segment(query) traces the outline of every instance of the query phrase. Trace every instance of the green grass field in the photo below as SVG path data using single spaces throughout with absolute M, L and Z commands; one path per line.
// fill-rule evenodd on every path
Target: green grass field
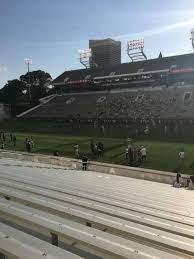
M 77 142 L 80 146 L 80 154 L 86 154 L 93 160 L 104 162 L 126 165 L 125 154 L 125 149 L 127 145 L 127 138 L 93 138 L 94 142 L 103 141 L 105 149 L 104 157 L 100 159 L 95 158 L 91 157 L 90 148 L 90 143 L 91 137 L 79 136 L 70 136 L 59 134 L 46 134 L 40 133 L 20 132 L 16 132 L 17 140 L 16 147 L 13 147 L 13 143 L 9 140 L 9 134 L 7 133 L 5 145 L 5 149 L 8 149 L 20 151 L 25 151 L 25 141 L 26 137 L 32 137 L 34 141 L 35 145 L 33 152 L 35 153 L 46 154 L 52 155 L 54 150 L 57 149 L 59 152 L 60 156 L 70 157 L 74 157 L 74 152 L 73 147 Z M 173 143 L 154 141 L 147 141 L 138 141 L 134 143 L 134 146 L 139 146 L 144 145 L 147 149 L 148 156 L 147 160 L 140 166 L 146 168 L 155 169 L 167 171 L 173 171 L 179 167 L 178 153 L 183 147 L 185 152 L 185 160 L 183 168 L 182 173 L 187 173 L 191 174 L 193 171 L 191 165 L 194 160 L 194 144 L 189 144 Z

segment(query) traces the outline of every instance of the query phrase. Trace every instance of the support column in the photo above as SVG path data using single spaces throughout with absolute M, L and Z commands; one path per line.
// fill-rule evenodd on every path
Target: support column
M 59 247 L 58 246 L 58 235 L 53 233 L 51 233 L 51 241 L 52 245 Z

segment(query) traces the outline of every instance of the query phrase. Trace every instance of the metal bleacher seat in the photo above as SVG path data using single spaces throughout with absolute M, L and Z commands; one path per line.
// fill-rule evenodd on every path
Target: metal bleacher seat
M 78 242 L 75 246 L 81 248 L 86 246 L 91 251 L 93 246 L 96 251 L 95 252 L 98 256 L 103 254 L 105 257 L 111 254 L 112 258 L 132 258 L 136 255 L 141 256 L 141 258 L 153 258 L 154 255 L 157 258 L 164 258 L 168 259 L 179 258 L 178 255 L 172 254 L 155 249 L 142 244 L 138 244 L 133 241 L 122 238 L 108 233 L 84 226 L 78 223 L 35 209 L 31 208 L 27 206 L 21 205 L 11 201 L 0 199 L 0 218 L 6 218 L 7 221 L 10 221 L 33 230 L 35 230 L 41 233 L 47 231 L 51 233 L 51 237 L 54 235 L 61 240 L 67 240 L 69 237 L 74 243 Z M 192 255 L 192 245 L 190 245 L 190 253 L 187 255 Z M 180 242 L 180 247 L 183 246 Z
M 45 258 L 56 259 L 81 259 L 81 257 L 59 248 L 39 239 L 32 236 L 16 229 L 5 224 L 1 223 L 0 224 L 0 258 L 11 258 L 34 259 L 40 259 Z
M 135 249 L 130 253 L 135 257 L 136 253 L 148 253 L 150 257 L 150 249 L 161 250 L 168 254 L 163 257 L 158 253 L 158 258 L 173 258 L 172 255 L 177 256 L 184 254 L 189 258 L 193 256 L 194 248 L 192 242 L 192 238 L 194 231 L 194 222 L 193 218 L 194 212 L 191 199 L 185 199 L 184 192 L 179 199 L 179 205 L 177 208 L 177 190 L 168 188 L 168 186 L 150 182 L 145 184 L 140 180 L 128 179 L 117 176 L 108 176 L 97 173 L 86 173 L 73 171 L 51 170 L 40 169 L 41 173 L 29 167 L 27 171 L 21 167 L 18 174 L 11 167 L 7 173 L 0 172 L 0 196 L 8 199 L 1 199 L 1 217 L 6 218 L 11 222 L 17 215 L 20 225 L 27 221 L 29 226 L 36 224 L 41 228 L 47 229 L 48 233 L 56 232 L 56 226 L 59 225 L 71 226 L 76 231 L 71 233 L 70 237 L 79 247 L 85 237 L 99 236 L 99 240 L 106 239 L 107 249 L 105 253 L 104 248 L 100 242 L 95 242 L 95 254 L 102 255 L 111 253 L 108 249 L 113 248 L 109 244 L 115 243 L 115 249 L 118 250 L 117 242 L 123 247 L 127 246 Z M 57 227 L 57 235 L 63 238 L 68 229 L 62 227 L 63 233 Z M 86 236 L 82 235 L 82 239 L 72 239 L 78 236 L 76 230 L 86 232 Z M 86 237 L 87 247 L 93 247 L 93 238 L 89 241 Z M 119 258 L 120 254 L 113 250 L 112 256 Z M 119 251 L 128 258 L 125 253 L 120 246 Z M 27 207 L 20 204 L 27 204 Z M 53 228 L 48 229 L 48 225 Z M 143 244 L 143 250 L 140 244 Z
M 145 239 L 149 242 L 155 243 L 159 245 L 161 244 L 168 247 L 172 246 L 178 250 L 180 249 L 179 241 L 184 242 L 189 242 L 188 240 L 181 237 L 179 235 L 188 237 L 192 238 L 194 233 L 194 228 L 190 227 L 186 227 L 182 224 L 175 224 L 175 225 L 171 222 L 172 225 L 165 223 L 159 219 L 157 222 L 160 228 L 161 228 L 164 223 L 163 227 L 166 232 L 143 225 L 139 220 L 139 224 L 108 215 L 104 214 L 105 213 L 94 212 L 90 209 L 86 209 L 66 203 L 43 197 L 34 194 L 20 191 L 12 191 L 11 188 L 0 188 L 0 194 L 10 198 L 18 202 L 26 204 L 44 211 L 50 212 L 53 214 L 73 219 L 78 222 L 88 225 L 89 224 L 93 226 L 98 225 L 101 229 L 105 229 L 109 232 L 116 232 L 122 234 L 126 237 L 135 236 L 142 240 Z M 177 233 L 175 235 L 171 233 Z M 169 242 L 169 239 L 173 241 Z M 157 239 L 155 238 L 157 235 Z

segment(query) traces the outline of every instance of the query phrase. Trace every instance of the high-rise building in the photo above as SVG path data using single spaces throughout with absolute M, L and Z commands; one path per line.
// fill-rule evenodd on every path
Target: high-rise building
M 99 67 L 104 67 L 113 66 L 119 64 L 121 64 L 121 43 L 120 41 L 116 41 L 109 38 L 108 39 L 100 40 L 89 40 L 89 48 L 91 48 L 92 54 L 92 59 L 90 62 L 90 66 L 91 68 L 95 66 L 95 64 Z

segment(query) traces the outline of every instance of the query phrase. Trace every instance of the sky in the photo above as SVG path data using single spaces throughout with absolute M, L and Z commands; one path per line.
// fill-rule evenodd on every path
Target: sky
M 145 46 L 144 50 L 148 58 L 153 58 L 158 57 L 160 50 L 164 56 L 188 53 L 193 51 L 190 39 L 190 32 L 194 25 L 194 0 L 102 0 L 0 0 L 0 88 L 4 86 L 7 81 L 17 78 L 26 72 L 27 68 L 24 62 L 24 58 L 32 58 L 31 70 L 43 70 L 50 73 L 53 79 L 66 70 L 83 68 L 79 62 L 79 57 L 78 50 L 88 47 L 88 39 L 95 39 L 111 38 L 122 41 L 122 62 L 128 62 L 130 61 L 126 51 L 127 41 L 130 40 L 143 38 L 145 42 Z

